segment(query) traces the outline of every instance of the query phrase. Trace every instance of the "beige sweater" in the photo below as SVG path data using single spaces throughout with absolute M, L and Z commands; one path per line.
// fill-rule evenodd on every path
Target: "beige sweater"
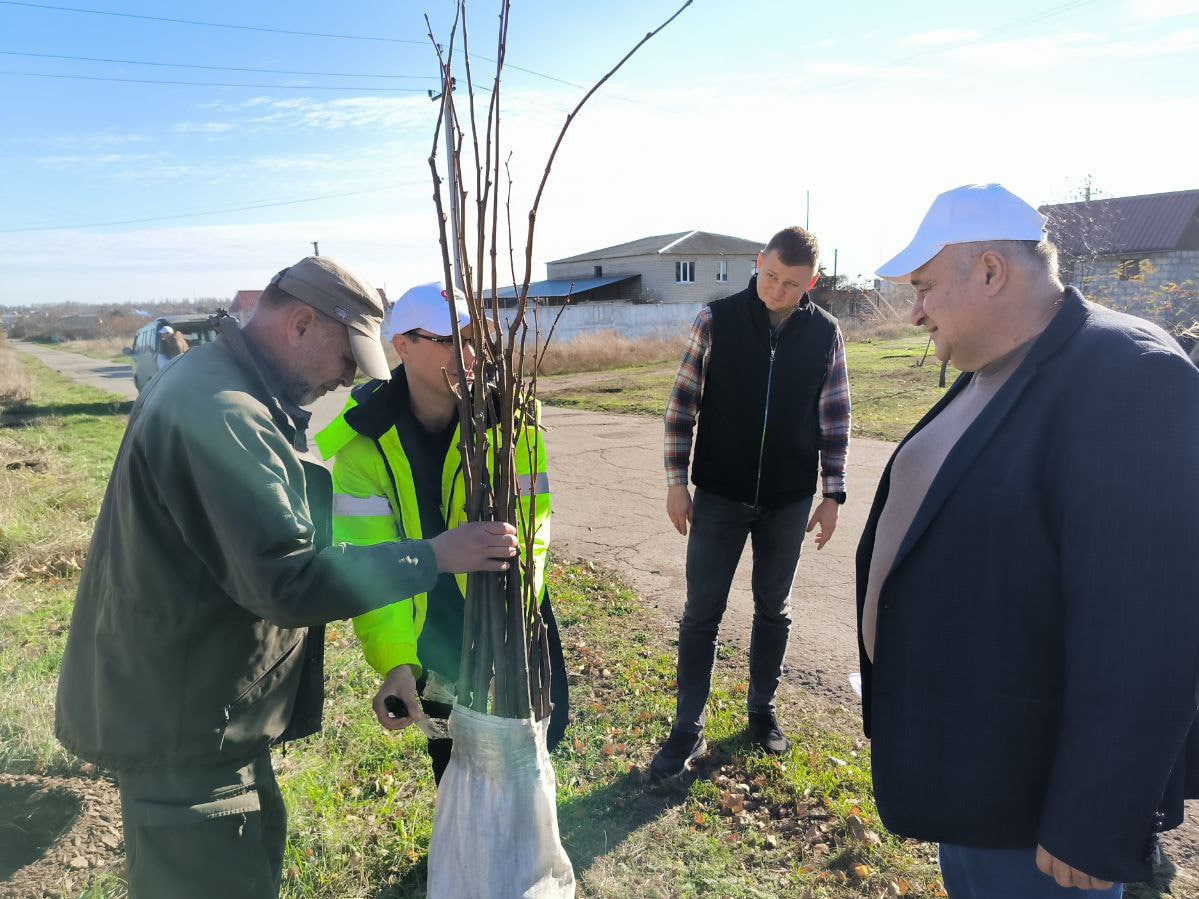
M 862 638 L 868 657 L 873 661 L 879 595 L 901 545 L 936 475 L 953 447 L 1024 359 L 1032 345 L 1030 341 L 979 370 L 961 392 L 930 422 L 898 451 L 892 464 L 888 496 L 878 521 L 868 577 L 862 619 Z

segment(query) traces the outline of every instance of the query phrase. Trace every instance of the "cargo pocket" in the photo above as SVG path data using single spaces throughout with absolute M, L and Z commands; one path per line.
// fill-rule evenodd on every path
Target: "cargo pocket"
M 197 802 L 144 799 L 126 799 L 122 801 L 130 894 L 131 899 L 155 899 L 160 896 L 175 899 L 277 899 L 283 842 L 271 838 L 272 829 L 257 788 L 253 785 Z
M 122 801 L 122 812 L 127 826 L 148 827 L 166 827 L 199 824 L 205 821 L 233 815 L 245 815 L 261 812 L 261 803 L 256 787 L 252 785 L 246 788 L 239 787 L 236 793 L 193 804 L 176 802 L 140 799 L 131 799 Z

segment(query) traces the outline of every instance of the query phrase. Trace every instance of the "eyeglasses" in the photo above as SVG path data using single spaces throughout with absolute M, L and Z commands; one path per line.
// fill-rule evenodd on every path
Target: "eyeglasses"
M 426 340 L 444 346 L 449 346 L 453 344 L 453 335 L 441 336 L 437 336 L 425 334 L 414 331 L 406 332 L 406 336 Z

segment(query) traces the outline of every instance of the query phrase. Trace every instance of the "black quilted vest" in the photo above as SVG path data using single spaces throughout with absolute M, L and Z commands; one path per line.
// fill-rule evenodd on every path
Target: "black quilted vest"
M 807 298 L 777 330 L 771 327 L 767 309 L 757 295 L 755 275 L 746 291 L 712 302 L 711 347 L 703 388 L 692 473 L 693 483 L 705 490 L 731 500 L 762 507 L 776 507 L 812 496 L 816 491 L 819 469 L 819 439 L 818 402 L 828 371 L 836 334 L 835 319 Z

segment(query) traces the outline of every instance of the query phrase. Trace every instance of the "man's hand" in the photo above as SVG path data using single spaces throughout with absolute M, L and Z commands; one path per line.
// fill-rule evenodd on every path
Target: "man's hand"
M 380 724 L 388 730 L 400 730 L 414 723 L 424 716 L 417 692 L 415 678 L 410 665 L 400 665 L 391 669 L 385 677 L 381 686 L 373 698 L 372 707 Z M 392 718 L 384 702 L 388 696 L 396 696 L 403 702 L 408 711 L 408 716 L 399 718 Z
M 689 489 L 686 485 L 673 485 L 668 487 L 667 498 L 667 513 L 676 530 L 682 535 L 686 536 L 688 524 L 693 522 L 693 504 Z
M 806 528 L 806 532 L 811 533 L 818 525 L 820 529 L 815 538 L 816 547 L 819 551 L 832 537 L 837 525 L 839 506 L 835 500 L 825 498 L 815 509 Z
M 1064 888 L 1074 888 L 1096 890 L 1106 890 L 1112 887 L 1114 883 L 1083 873 L 1055 857 L 1038 844 L 1036 856 L 1036 863 L 1038 868 L 1042 873 L 1054 878 L 1057 884 Z
M 506 571 L 510 565 L 507 560 L 517 555 L 518 545 L 515 527 L 505 522 L 469 522 L 447 531 L 428 541 L 434 552 L 440 572 L 456 574 L 485 571 Z

